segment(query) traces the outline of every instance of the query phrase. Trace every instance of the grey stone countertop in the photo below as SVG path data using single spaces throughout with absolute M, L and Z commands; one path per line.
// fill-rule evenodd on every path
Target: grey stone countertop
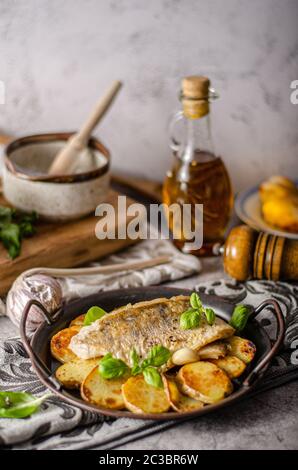
M 119 450 L 168 450 L 235 449 L 298 449 L 298 382 L 293 382 L 276 389 L 265 392 L 216 413 L 204 416 L 192 421 L 185 422 L 162 432 L 118 447 Z M 197 283 L 211 279 L 215 280 L 225 277 L 219 262 L 218 258 L 206 258 L 202 260 L 203 268 L 201 274 L 170 284 L 172 285 L 190 288 Z M 7 318 L 0 317 L 0 340 L 17 334 L 17 330 Z

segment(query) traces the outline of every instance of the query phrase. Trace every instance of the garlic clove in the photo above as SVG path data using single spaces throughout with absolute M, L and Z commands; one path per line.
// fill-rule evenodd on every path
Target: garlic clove
M 188 363 L 195 362 L 199 360 L 199 355 L 193 350 L 189 348 L 185 347 L 178 350 L 174 352 L 171 359 L 173 364 L 176 365 L 183 365 Z
M 198 355 L 200 356 L 200 360 L 217 359 L 224 357 L 227 353 L 227 345 L 223 342 L 215 342 L 205 346 L 198 351 Z

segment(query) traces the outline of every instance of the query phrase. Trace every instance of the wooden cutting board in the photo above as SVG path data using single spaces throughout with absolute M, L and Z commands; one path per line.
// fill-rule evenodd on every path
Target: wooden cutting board
M 123 239 L 107 240 L 98 240 L 95 235 L 95 228 L 99 218 L 91 215 L 83 219 L 65 223 L 53 223 L 39 222 L 37 226 L 37 232 L 33 237 L 22 240 L 21 254 L 13 260 L 9 258 L 7 252 L 0 242 L 0 295 L 6 294 L 11 285 L 19 274 L 28 269 L 36 267 L 74 267 L 98 259 L 122 249 L 137 242 L 137 240 Z M 113 204 L 116 208 L 116 199 L 119 193 L 111 190 L 106 202 Z M 118 226 L 123 224 L 127 225 L 129 219 L 125 220 L 124 214 L 118 225 L 117 217 L 115 226 L 116 234 Z M 7 204 L 0 193 L 0 205 L 7 205 Z M 127 204 L 135 203 L 133 199 L 127 197 Z

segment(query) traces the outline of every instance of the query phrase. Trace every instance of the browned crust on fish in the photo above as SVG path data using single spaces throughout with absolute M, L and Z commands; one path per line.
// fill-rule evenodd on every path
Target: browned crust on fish
M 195 350 L 199 350 L 206 345 L 217 340 L 230 337 L 234 332 L 233 328 L 221 319 L 217 318 L 214 325 L 210 326 L 203 317 L 199 327 L 191 330 L 182 330 L 179 323 L 181 314 L 189 307 L 189 296 L 177 296 L 170 299 L 162 298 L 141 302 L 118 309 L 90 325 L 81 329 L 79 334 L 73 337 L 70 344 L 71 350 L 81 358 L 90 358 L 110 353 L 130 364 L 130 352 L 134 347 L 141 358 L 145 357 L 154 345 L 161 344 L 173 352 L 185 346 Z

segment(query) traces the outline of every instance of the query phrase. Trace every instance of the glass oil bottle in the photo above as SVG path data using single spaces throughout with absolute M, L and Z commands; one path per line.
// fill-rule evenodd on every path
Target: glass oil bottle
M 189 244 L 184 235 L 184 231 L 175 226 L 174 219 L 169 211 L 165 211 L 168 224 L 171 231 L 176 234 L 173 240 L 174 244 L 182 251 L 191 253 L 200 256 L 212 255 L 214 246 L 222 242 L 230 217 L 233 204 L 233 195 L 229 176 L 222 160 L 215 152 L 211 136 L 210 115 L 210 101 L 218 96 L 210 86 L 210 82 L 208 78 L 200 76 L 191 76 L 183 79 L 181 96 L 182 110 L 175 114 L 170 124 L 171 142 L 171 147 L 173 151 L 174 161 L 173 167 L 167 174 L 163 186 L 163 201 L 166 208 L 174 203 L 191 205 L 191 225 L 195 228 L 195 204 L 203 204 L 203 244 L 200 249 L 191 251 L 187 248 Z M 180 143 L 172 135 L 178 121 L 183 124 L 183 136 Z

